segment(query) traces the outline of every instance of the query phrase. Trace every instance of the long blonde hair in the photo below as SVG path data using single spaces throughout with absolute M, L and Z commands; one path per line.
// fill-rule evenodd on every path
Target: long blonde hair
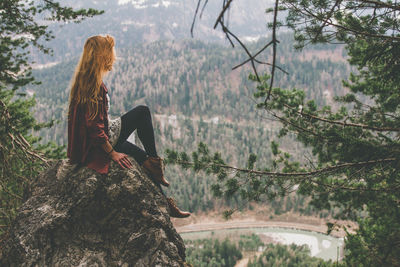
M 93 36 L 87 39 L 79 62 L 76 68 L 71 84 L 71 88 L 69 100 L 69 104 L 68 119 L 72 114 L 72 112 L 75 105 L 81 105 L 88 108 L 89 119 L 92 119 L 96 117 L 98 113 L 98 104 L 101 99 L 100 89 L 102 82 L 102 75 L 107 71 L 111 70 L 115 60 L 114 47 L 115 42 L 112 36 L 107 35 L 105 36 Z

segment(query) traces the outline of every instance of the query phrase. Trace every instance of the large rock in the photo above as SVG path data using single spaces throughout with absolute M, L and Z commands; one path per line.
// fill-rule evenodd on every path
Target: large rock
M 75 169 L 64 160 L 60 160 L 42 174 L 33 188 L 32 194 L 20 209 L 7 240 L 2 245 L 3 249 L 0 256 L 0 266 L 147 266 L 185 266 L 185 250 L 183 241 L 173 226 L 168 215 L 166 199 L 160 191 L 135 163 L 131 170 L 123 170 L 113 162 L 108 175 L 101 175 L 87 168 Z

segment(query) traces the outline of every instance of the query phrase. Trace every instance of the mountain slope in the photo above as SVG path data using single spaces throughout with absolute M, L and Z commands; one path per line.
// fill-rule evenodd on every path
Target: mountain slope
M 139 44 L 161 40 L 182 40 L 190 37 L 190 30 L 198 0 L 181 1 L 177 0 L 120 0 L 100 1 L 66 0 L 61 4 L 78 8 L 93 8 L 106 11 L 103 15 L 88 19 L 78 24 L 63 24 L 55 23 L 49 26 L 56 38 L 47 44 L 54 50 L 54 57 L 34 53 L 34 59 L 39 64 L 64 61 L 80 53 L 84 42 L 89 36 L 108 33 L 114 36 L 117 41 L 117 48 L 127 48 Z M 263 12 L 268 6 L 269 1 L 247 0 L 234 2 L 231 9 L 229 24 L 233 31 L 242 36 L 256 37 L 265 34 L 265 27 L 268 16 Z M 224 37 L 219 30 L 212 30 L 220 8 L 220 1 L 209 1 L 201 19 L 197 19 L 196 26 L 194 32 L 195 38 L 205 41 L 223 41 Z

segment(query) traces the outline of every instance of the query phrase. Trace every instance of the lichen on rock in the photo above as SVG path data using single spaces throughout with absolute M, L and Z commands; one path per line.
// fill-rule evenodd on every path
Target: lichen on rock
M 144 173 L 139 165 L 132 158 L 133 166 L 130 170 L 122 169 L 116 164 L 112 163 L 108 175 L 99 174 L 94 171 L 84 167 L 78 169 L 73 165 L 68 164 L 67 160 L 58 161 L 39 177 L 33 188 L 31 195 L 21 207 L 7 238 L 3 243 L 0 258 L 0 266 L 186 266 L 185 259 L 185 249 L 183 241 L 171 223 L 168 213 L 167 201 L 159 189 Z

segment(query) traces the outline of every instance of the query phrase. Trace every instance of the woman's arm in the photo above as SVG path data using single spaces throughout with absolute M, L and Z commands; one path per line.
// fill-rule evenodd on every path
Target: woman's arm
M 112 160 L 116 162 L 123 168 L 130 168 L 133 166 L 126 154 L 120 153 L 115 151 L 109 142 L 110 141 L 105 141 L 101 146 L 104 151 L 109 155 Z
M 105 132 L 105 127 L 104 120 L 107 115 L 102 104 L 98 104 L 99 111 L 95 118 L 91 119 L 90 120 L 88 112 L 86 112 L 86 123 L 88 130 L 88 134 L 92 141 L 94 145 L 99 146 L 108 154 L 111 159 L 119 164 L 123 168 L 131 168 L 132 164 L 126 154 L 116 152 L 113 148 L 109 141 L 107 134 Z

